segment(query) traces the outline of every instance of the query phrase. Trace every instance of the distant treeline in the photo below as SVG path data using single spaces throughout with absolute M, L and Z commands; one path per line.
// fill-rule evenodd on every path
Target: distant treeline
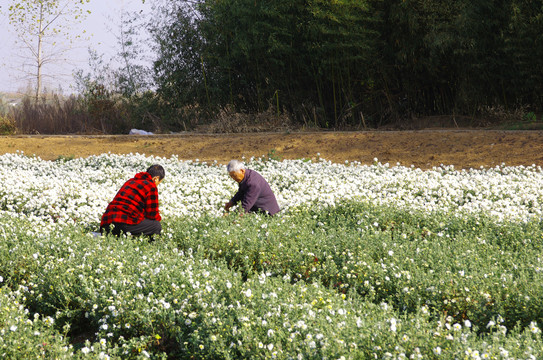
M 261 114 L 266 112 L 277 117 L 286 116 L 296 124 L 335 129 L 358 127 L 376 127 L 389 124 L 408 124 L 415 117 L 437 115 L 480 117 L 489 109 L 500 109 L 505 112 L 523 109 L 533 115 L 543 110 L 543 0 L 194 0 L 155 0 L 155 11 L 144 27 L 151 33 L 151 48 L 155 57 L 151 70 L 134 65 L 140 46 L 131 36 L 136 23 L 133 18 L 126 22 L 121 54 L 127 66 L 113 73 L 115 87 L 106 83 L 100 70 L 80 78 L 87 107 L 105 131 L 119 131 L 107 115 L 133 119 L 126 126 L 154 129 L 185 130 L 228 114 Z M 125 110 L 111 110 L 118 105 L 119 93 Z
M 377 126 L 386 122 L 407 120 L 412 116 L 444 114 L 475 115 L 485 108 L 498 106 L 508 109 L 527 107 L 537 112 L 543 107 L 543 1 L 539 0 L 287 0 L 204 0 L 195 2 L 169 1 L 163 6 L 162 19 L 152 30 L 158 57 L 154 67 L 157 94 L 175 109 L 196 104 L 204 107 L 219 108 L 229 105 L 238 111 L 261 112 L 270 107 L 289 112 L 299 121 L 311 122 L 321 127 L 333 128 L 365 122 L 369 126 Z

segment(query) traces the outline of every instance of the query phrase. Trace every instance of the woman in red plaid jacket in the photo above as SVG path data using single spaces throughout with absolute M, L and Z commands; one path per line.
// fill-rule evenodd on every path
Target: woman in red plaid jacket
M 112 234 L 118 236 L 122 233 L 129 233 L 134 236 L 145 235 L 149 236 L 150 240 L 153 240 L 153 235 L 160 234 L 162 228 L 160 223 L 161 219 L 159 208 L 158 192 L 157 185 L 162 181 L 165 176 L 165 169 L 160 165 L 153 165 L 146 170 L 148 171 L 138 173 L 124 184 L 109 204 L 101 219 L 100 230 L 102 234 Z

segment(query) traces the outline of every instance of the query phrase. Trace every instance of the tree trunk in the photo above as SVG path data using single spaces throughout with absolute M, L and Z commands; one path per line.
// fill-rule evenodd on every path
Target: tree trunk
M 41 88 L 42 76 L 41 74 L 42 70 L 42 48 L 43 26 L 43 4 L 40 4 L 40 16 L 39 25 L 38 40 L 37 55 L 36 53 L 37 61 L 37 78 L 35 100 L 36 104 L 38 101 Z

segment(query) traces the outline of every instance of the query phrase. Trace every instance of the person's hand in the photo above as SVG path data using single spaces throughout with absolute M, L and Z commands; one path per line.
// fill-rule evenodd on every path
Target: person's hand
M 225 202 L 224 210 L 227 212 L 229 212 L 229 210 L 232 206 L 233 205 L 230 201 L 226 203 Z

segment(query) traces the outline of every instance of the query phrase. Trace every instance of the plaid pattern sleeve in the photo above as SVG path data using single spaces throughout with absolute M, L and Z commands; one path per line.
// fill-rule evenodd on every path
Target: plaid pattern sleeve
M 151 181 L 152 185 L 149 190 L 148 195 L 146 199 L 145 214 L 145 218 L 153 220 L 161 221 L 161 215 L 160 217 L 159 207 L 158 190 L 155 183 Z
M 109 204 L 101 220 L 101 226 L 107 225 L 113 223 L 138 224 L 145 218 L 160 221 L 161 219 L 159 209 L 158 190 L 149 173 L 144 172 L 136 174 L 136 176 L 125 183 L 117 193 L 114 198 Z

